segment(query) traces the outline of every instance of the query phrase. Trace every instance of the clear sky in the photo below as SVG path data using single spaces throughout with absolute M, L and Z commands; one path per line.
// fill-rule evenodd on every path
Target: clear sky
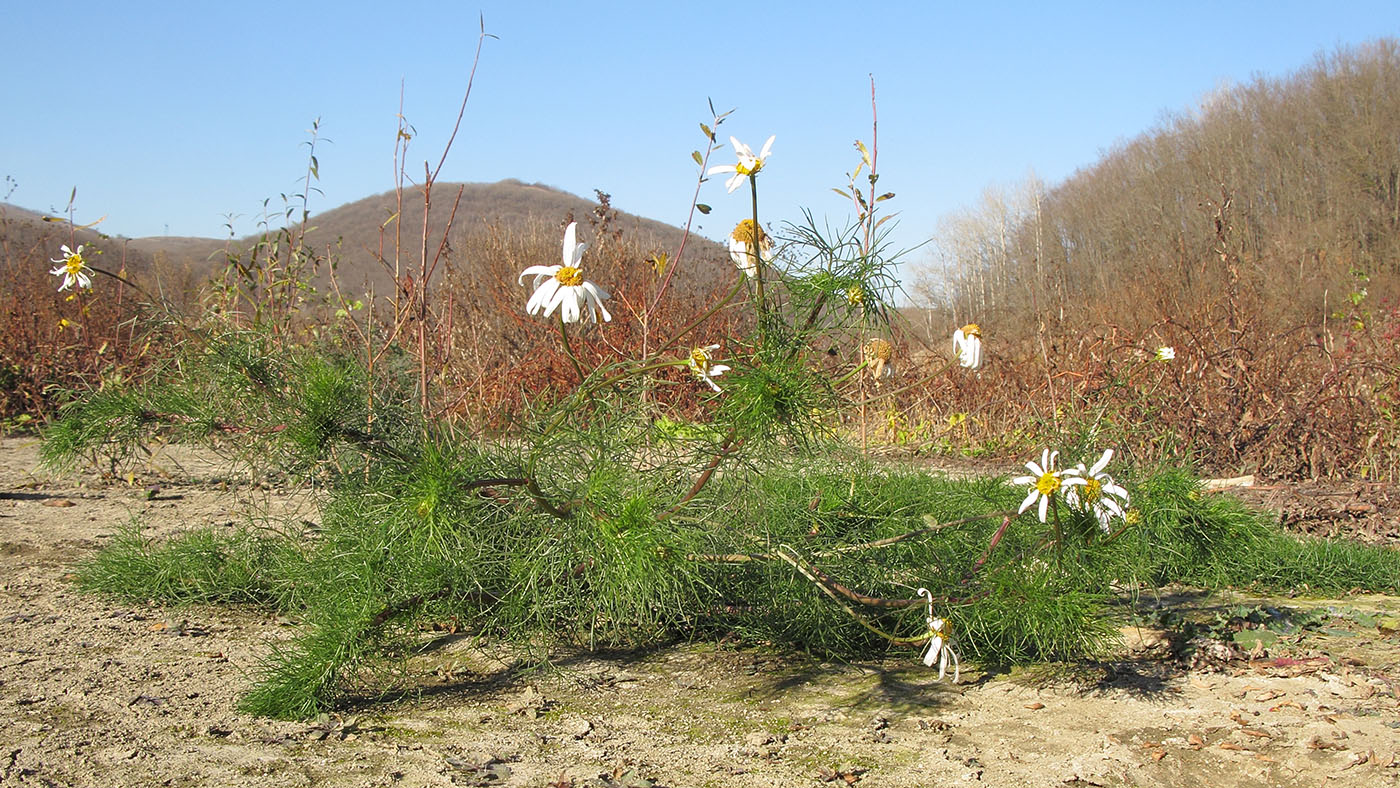
M 62 211 L 74 186 L 80 223 L 107 216 L 100 228 L 111 234 L 227 236 L 228 214 L 239 237 L 254 231 L 264 200 L 300 191 L 309 126 L 320 117 L 320 195 L 313 195 L 313 213 L 390 189 L 401 86 L 404 114 L 418 131 L 409 150 L 410 175 L 438 159 L 465 88 L 482 15 L 489 34 L 462 129 L 441 176 L 445 180 L 538 182 L 587 197 L 600 188 L 623 210 L 675 224 L 684 223 L 697 169 L 689 154 L 703 143 L 697 123 L 708 120 L 707 102 L 734 113 L 718 132 L 758 146 L 772 133 L 778 138 L 760 183 L 764 222 L 800 219 L 801 207 L 843 223 L 850 207 L 830 191 L 856 163 L 853 140 L 870 140 L 870 74 L 877 81 L 881 189 L 897 193 L 898 246 L 915 246 L 933 234 L 940 216 L 976 203 L 986 186 L 1019 182 L 1032 170 L 1051 185 L 1226 83 L 1288 74 L 1337 47 L 1400 34 L 1400 2 L 1025 2 L 772 2 L 768 3 L 518 2 L 58 2 L 8 2 L 0 13 L 0 41 L 8 75 L 0 83 L 0 177 L 9 176 L 0 199 L 37 211 Z M 747 193 L 725 194 L 722 175 L 706 183 L 700 200 L 716 207 L 699 231 L 718 240 L 748 211 Z M 714 163 L 733 163 L 727 144 Z

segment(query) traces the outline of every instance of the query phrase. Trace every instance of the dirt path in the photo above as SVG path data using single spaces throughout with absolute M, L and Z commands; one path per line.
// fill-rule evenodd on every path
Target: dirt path
M 36 472 L 37 443 L 31 439 L 0 439 L 0 785 L 35 786 L 676 786 L 950 785 L 1391 786 L 1400 784 L 1400 635 L 1388 627 L 1400 613 L 1400 598 L 1374 597 L 1305 603 L 1330 613 L 1323 625 L 1279 640 L 1265 653 L 1192 671 L 1157 656 L 1158 632 L 1130 632 L 1136 655 L 1110 665 L 1079 667 L 1051 682 L 1049 670 L 989 675 L 968 670 L 961 685 L 940 684 L 913 654 L 882 664 L 835 666 L 753 650 L 724 650 L 705 643 L 613 660 L 581 655 L 550 675 L 517 676 L 465 641 L 447 642 L 409 666 L 419 689 L 411 699 L 373 703 L 313 722 L 287 723 L 248 717 L 232 710 L 269 642 L 290 637 L 292 629 L 261 611 L 126 605 L 77 593 L 68 580 L 73 565 L 106 543 L 119 525 L 136 516 L 156 534 L 243 521 L 267 498 L 286 510 L 299 504 L 269 491 L 230 487 L 211 463 L 162 461 L 132 487 L 78 474 L 56 478 Z M 145 484 L 161 487 L 148 501 Z

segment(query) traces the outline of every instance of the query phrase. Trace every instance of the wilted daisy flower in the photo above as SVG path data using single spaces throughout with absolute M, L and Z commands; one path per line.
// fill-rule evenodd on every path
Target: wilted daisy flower
M 76 250 L 70 250 L 69 246 L 62 244 L 61 249 L 63 258 L 52 258 L 50 262 L 59 263 L 59 266 L 51 270 L 52 275 L 63 276 L 63 281 L 57 290 L 61 292 L 71 287 L 76 283 L 80 289 L 91 289 L 90 269 L 82 256 L 83 245 L 79 245 Z
M 726 181 L 727 192 L 731 193 L 735 190 L 750 176 L 761 170 L 770 154 L 775 135 L 767 140 L 759 154 L 755 156 L 749 146 L 740 142 L 734 136 L 730 138 L 738 159 L 736 165 L 722 165 L 711 168 L 706 174 L 711 175 L 729 172 L 734 174 Z
M 1086 470 L 1081 462 L 1074 471 L 1083 479 L 1083 483 L 1065 490 L 1065 502 L 1075 510 L 1093 514 L 1106 534 L 1111 531 L 1112 518 L 1126 518 L 1126 508 L 1129 502 L 1129 493 L 1115 482 L 1104 470 L 1115 452 L 1108 448 L 1094 465 Z
M 877 381 L 893 376 L 893 366 L 891 362 L 894 349 L 892 344 L 886 340 L 878 338 L 872 338 L 865 346 L 863 350 L 865 363 L 870 367 L 872 377 Z
M 952 648 L 946 632 L 947 626 L 946 622 L 940 618 L 933 618 L 929 622 L 931 637 L 923 661 L 926 666 L 933 667 L 936 662 L 939 670 L 938 677 L 940 681 L 945 677 L 947 667 L 951 658 L 954 669 L 953 683 L 958 683 L 960 676 L 960 666 L 958 658 Z
M 1169 346 L 1162 346 L 1157 349 L 1155 355 L 1155 360 L 1161 362 L 1169 362 L 1175 359 L 1175 351 L 1173 347 Z
M 1018 514 L 1023 513 L 1038 501 L 1038 518 L 1042 523 L 1046 522 L 1051 499 L 1065 488 L 1083 484 L 1085 480 L 1078 475 L 1076 469 L 1056 470 L 1055 465 L 1058 458 L 1058 451 L 1053 452 L 1045 448 L 1039 465 L 1033 461 L 1026 462 L 1025 467 L 1031 471 L 1031 475 L 1018 477 L 1012 480 L 1013 484 L 1031 484 L 1031 489 L 1019 509 Z
M 730 370 L 728 366 L 720 364 L 712 364 L 711 353 L 720 347 L 716 344 L 693 348 L 690 353 L 688 362 L 690 369 L 716 392 L 723 391 L 712 379 Z
M 759 253 L 764 264 L 772 263 L 773 255 L 773 244 L 770 236 L 754 223 L 753 219 L 744 219 L 737 224 L 730 236 L 728 245 L 732 261 L 737 267 L 751 278 L 757 277 L 757 268 L 752 252 L 755 236 L 758 240 Z
M 981 334 L 979 324 L 971 323 L 955 331 L 953 337 L 954 352 L 958 359 L 961 366 L 974 370 L 981 367 Z
M 583 317 L 596 322 L 599 313 L 605 321 L 611 321 L 611 315 L 601 303 L 611 295 L 593 283 L 584 279 L 579 266 L 587 244 L 576 243 L 576 223 L 570 223 L 566 230 L 562 248 L 562 265 L 546 266 L 540 265 L 530 266 L 521 273 L 518 283 L 523 284 L 526 276 L 535 275 L 534 291 L 526 305 L 527 314 L 541 313 L 545 317 L 551 316 L 556 308 L 561 308 L 561 319 L 567 323 L 579 322 Z

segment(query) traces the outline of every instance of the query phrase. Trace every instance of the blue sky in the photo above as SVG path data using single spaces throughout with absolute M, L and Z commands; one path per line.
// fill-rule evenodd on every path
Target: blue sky
M 842 223 L 850 210 L 831 190 L 856 163 L 853 140 L 870 140 L 870 74 L 878 89 L 880 189 L 896 192 L 896 245 L 915 246 L 934 234 L 939 217 L 975 203 L 987 186 L 1022 181 L 1031 169 L 1051 185 L 1226 83 L 1288 74 L 1333 48 L 1400 34 L 1400 2 L 853 3 L 361 2 L 11 3 L 0 15 L 0 35 L 9 73 L 0 92 L 0 175 L 14 179 L 8 201 L 35 211 L 62 211 L 74 186 L 80 223 L 107 216 L 100 228 L 111 234 L 226 236 L 229 213 L 237 236 L 253 232 L 265 198 L 278 211 L 282 195 L 301 191 L 308 128 L 321 118 L 320 181 L 312 213 L 392 189 L 394 136 L 402 86 L 404 114 L 418 131 L 409 151 L 410 175 L 437 160 L 459 107 L 482 15 L 489 33 L 462 130 L 442 172 L 442 179 L 490 182 L 512 177 L 591 197 L 594 188 L 609 192 L 620 209 L 680 225 L 685 219 L 697 169 L 689 154 L 703 143 L 697 123 L 708 120 L 707 102 L 734 113 L 719 131 L 755 146 L 776 133 L 773 156 L 760 181 L 764 222 L 800 219 L 802 206 Z M 720 239 L 749 208 L 745 192 L 726 195 L 721 176 L 706 183 L 700 199 L 716 209 L 702 221 L 701 234 Z M 733 162 L 727 144 L 714 162 Z

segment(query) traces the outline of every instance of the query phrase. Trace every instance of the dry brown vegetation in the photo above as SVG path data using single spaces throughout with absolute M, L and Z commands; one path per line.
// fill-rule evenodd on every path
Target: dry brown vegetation
M 1142 460 L 1186 456 L 1207 472 L 1292 477 L 1353 476 L 1391 481 L 1400 475 L 1400 433 L 1397 429 L 1400 223 L 1400 41 L 1387 39 L 1323 57 L 1298 74 L 1217 91 L 1195 111 L 1176 115 L 1053 188 L 1032 179 L 1017 190 L 988 193 L 980 206 L 948 220 L 939 232 L 937 260 L 912 287 L 923 308 L 911 311 L 896 366 L 905 385 L 885 384 L 883 399 L 866 409 L 870 439 L 934 453 L 1020 454 L 1044 444 L 1111 447 Z M 420 333 L 437 349 L 423 371 L 443 387 L 438 407 L 480 428 L 507 428 L 527 398 L 571 387 L 576 377 L 549 324 L 523 315 L 519 270 L 558 259 L 561 228 L 576 219 L 590 248 L 585 269 L 614 293 L 612 324 L 580 330 L 577 349 L 588 366 L 633 355 L 715 299 L 737 275 L 721 247 L 691 237 L 668 301 L 644 329 L 637 321 L 659 284 L 653 265 L 658 253 L 675 253 L 682 231 L 613 211 L 602 193 L 597 204 L 541 186 L 508 181 L 495 184 L 434 184 L 426 223 L 422 188 L 404 187 L 314 216 L 302 227 L 269 219 L 267 233 L 232 243 L 210 239 L 113 239 L 55 224 L 10 207 L 0 214 L 0 273 L 13 293 L 0 312 L 0 417 L 49 415 L 61 390 L 138 370 L 150 351 L 136 326 L 133 293 L 75 303 L 56 295 L 47 271 L 60 243 L 77 241 L 103 253 L 98 262 L 172 296 L 213 278 L 224 292 L 201 302 L 300 325 L 296 337 L 353 336 L 372 324 L 397 327 L 397 337 L 373 352 L 382 361 L 415 356 L 411 341 Z M 988 366 L 976 375 L 935 375 L 952 328 L 974 320 L 983 326 Z M 694 338 L 711 342 L 739 317 L 723 311 Z M 1150 363 L 1158 346 L 1176 347 L 1175 363 Z M 369 310 L 346 309 L 370 292 L 379 297 Z M 58 330 L 83 308 L 82 331 Z
M 1178 115 L 1116 149 L 1063 183 L 1048 189 L 1033 178 L 1013 191 L 989 191 L 979 207 L 952 218 L 940 229 L 938 264 L 924 271 L 915 289 L 931 311 L 919 323 L 933 327 L 978 321 L 989 337 L 994 366 L 977 382 L 904 401 L 905 418 L 973 416 L 944 433 L 978 446 L 1016 441 L 1016 431 L 1031 430 L 1089 442 L 1106 438 L 1145 456 L 1187 450 L 1207 469 L 1293 477 L 1354 474 L 1393 480 L 1400 471 L 1394 408 L 1398 397 L 1395 298 L 1400 288 L 1400 147 L 1400 41 L 1386 39 L 1324 57 L 1297 74 L 1215 92 L 1195 111 Z M 1138 363 L 1162 345 L 1176 347 L 1178 362 L 1158 368 Z

